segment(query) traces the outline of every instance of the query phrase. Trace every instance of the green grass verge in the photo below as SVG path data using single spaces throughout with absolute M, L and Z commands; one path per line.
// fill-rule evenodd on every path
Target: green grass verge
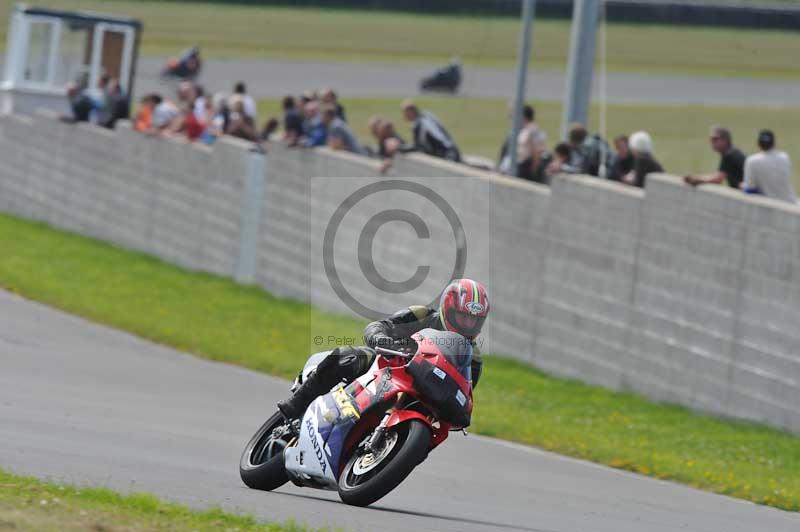
M 472 65 L 514 66 L 516 56 L 519 21 L 514 17 L 454 16 L 363 10 L 304 8 L 162 1 L 48 0 L 38 4 L 72 10 L 79 9 L 136 17 L 144 22 L 142 53 L 150 55 L 175 55 L 180 49 L 199 43 L 207 57 L 252 57 L 393 62 L 441 62 L 456 54 Z M 725 76 L 799 78 L 800 74 L 795 57 L 789 50 L 796 49 L 800 38 L 797 32 L 721 28 L 616 24 L 607 25 L 607 54 L 609 70 Z M 569 20 L 536 20 L 532 50 L 532 65 L 541 68 L 565 68 L 570 32 Z M 2 1 L 0 5 L 0 21 L 4 21 L 13 1 Z M 6 25 L 0 23 L 0 46 L 4 46 Z
M 607 105 L 607 134 L 608 138 L 642 129 L 647 130 L 653 137 L 656 155 L 668 172 L 679 175 L 690 173 L 708 173 L 716 169 L 719 161 L 718 155 L 711 150 L 708 139 L 709 127 L 714 124 L 725 125 L 732 130 L 735 142 L 747 153 L 758 151 L 755 142 L 758 130 L 769 127 L 775 131 L 780 149 L 787 151 L 795 164 L 795 186 L 800 193 L 800 107 L 739 107 L 688 105 Z M 496 160 L 502 139 L 509 128 L 507 101 L 497 99 L 473 99 L 457 97 L 420 97 L 415 99 L 422 107 L 432 110 L 443 122 L 456 140 L 464 153 L 480 155 Z M 374 142 L 367 129 L 368 118 L 374 114 L 381 114 L 394 121 L 398 130 L 406 139 L 410 139 L 410 130 L 400 114 L 400 100 L 388 98 L 342 98 L 349 120 L 360 139 L 369 145 Z M 553 147 L 559 137 L 561 114 L 561 104 L 557 102 L 534 102 L 537 112 L 537 120 L 548 134 L 548 146 Z M 260 117 L 280 116 L 279 99 L 269 99 L 259 102 Z M 600 107 L 595 104 L 589 122 L 593 131 L 598 129 Z
M 203 511 L 193 510 L 183 506 L 165 502 L 149 494 L 121 495 L 109 489 L 97 488 L 83 488 L 40 481 L 32 478 L 14 475 L 0 469 L 0 530 L 12 530 L 46 532 L 73 532 L 89 530 L 111 532 L 119 530 L 158 531 L 191 530 L 201 532 L 224 531 L 255 532 L 301 532 L 311 529 L 292 523 L 259 523 L 253 517 L 225 512 L 218 508 Z
M 311 331 L 328 330 L 336 334 L 358 337 L 364 322 L 320 313 L 300 303 L 277 299 L 253 287 L 243 287 L 213 276 L 188 272 L 146 256 L 116 248 L 94 240 L 54 230 L 44 225 L 0 214 L 0 286 L 57 307 L 202 356 L 233 363 L 285 377 L 293 376 L 307 356 Z M 655 404 L 631 394 L 623 394 L 547 376 L 524 365 L 488 355 L 481 385 L 476 392 L 476 413 L 473 427 L 477 432 L 519 442 L 661 478 L 675 480 L 704 489 L 794 511 L 800 510 L 800 438 L 759 425 L 724 421 L 699 415 L 682 408 Z

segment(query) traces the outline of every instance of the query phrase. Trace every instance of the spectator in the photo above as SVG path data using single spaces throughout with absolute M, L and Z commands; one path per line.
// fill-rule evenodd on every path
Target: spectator
M 75 122 L 88 122 L 95 107 L 94 101 L 88 95 L 85 90 L 82 90 L 75 82 L 69 82 L 66 87 L 66 93 L 72 113 L 72 117 L 66 117 L 65 120 Z
M 373 136 L 377 142 L 377 155 L 383 159 L 389 159 L 405 147 L 405 142 L 396 131 L 392 122 L 379 115 L 375 115 L 369 119 L 369 129 Z
M 619 135 L 614 140 L 614 144 L 615 152 L 612 164 L 607 178 L 614 181 L 621 181 L 624 176 L 630 172 L 633 168 L 634 159 L 630 149 L 627 135 Z
M 227 104 L 227 96 L 223 93 L 216 93 L 213 97 L 211 105 L 207 109 L 206 122 L 206 127 L 201 137 L 202 141 L 207 144 L 213 144 L 217 138 L 225 134 L 230 120 L 230 113 Z
M 113 77 L 108 83 L 107 88 L 107 96 L 106 101 L 108 108 L 108 113 L 106 121 L 100 124 L 108 128 L 113 128 L 117 120 L 129 118 L 130 112 L 128 100 L 127 96 L 122 89 L 118 79 Z
M 326 88 L 322 90 L 321 97 L 321 102 L 326 105 L 329 105 L 335 107 L 337 116 L 342 120 L 346 122 L 345 111 L 343 107 L 338 101 L 338 97 L 336 93 L 330 88 Z
M 535 121 L 535 111 L 533 107 L 529 105 L 525 105 L 523 109 L 522 126 L 519 132 L 516 143 L 517 157 L 517 161 L 516 176 L 524 179 L 533 180 L 537 177 L 542 159 L 546 151 L 546 136 L 544 132 Z
M 245 112 L 245 99 L 239 94 L 234 94 L 229 100 L 230 109 L 229 122 L 226 130 L 226 134 L 249 141 L 256 142 L 257 137 L 254 119 Z
M 254 124 L 257 121 L 257 108 L 255 100 L 247 92 L 245 83 L 239 80 L 234 87 L 234 96 L 238 96 L 242 98 L 244 113 L 253 120 Z M 231 109 L 233 106 L 231 103 Z
M 664 171 L 661 165 L 653 156 L 653 145 L 652 140 L 649 134 L 643 131 L 639 131 L 634 133 L 630 136 L 629 143 L 634 158 L 633 167 L 631 171 L 622 178 L 624 182 L 637 187 L 643 188 L 648 174 L 662 172 Z
M 315 100 L 310 100 L 304 105 L 305 120 L 304 125 L 305 137 L 303 145 L 307 147 L 324 146 L 327 142 L 327 126 L 323 121 L 319 114 L 319 103 Z
M 154 108 L 156 104 L 156 101 L 153 94 L 147 94 L 140 101 L 140 105 L 134 120 L 134 130 L 139 132 L 144 133 L 151 129 L 152 125 L 152 117 Z
M 181 118 L 175 132 L 185 134 L 189 141 L 194 141 L 200 139 L 205 129 L 205 122 L 204 124 L 205 112 L 202 120 L 197 117 L 197 111 L 192 103 L 185 102 L 181 111 Z
M 712 150 L 721 155 L 719 166 L 716 172 L 704 175 L 688 175 L 684 177 L 685 182 L 693 186 L 711 183 L 722 184 L 725 180 L 731 188 L 739 188 L 743 179 L 745 158 L 743 152 L 733 145 L 730 131 L 726 128 L 719 126 L 713 126 L 710 131 L 710 141 Z
M 402 105 L 402 109 L 405 119 L 412 123 L 413 139 L 413 150 L 421 151 L 432 156 L 442 158 L 456 162 L 460 162 L 461 158 L 458 147 L 450 135 L 433 114 L 427 111 L 422 111 L 410 100 L 405 100 Z
M 296 106 L 295 99 L 291 96 L 285 96 L 282 102 L 283 113 L 283 140 L 290 146 L 296 146 L 303 134 L 303 118 Z
M 758 134 L 757 143 L 761 151 L 746 158 L 744 169 L 744 177 L 742 187 L 746 193 L 757 193 L 794 204 L 798 202 L 791 180 L 793 172 L 791 162 L 786 152 L 775 150 L 775 137 L 773 132 L 769 130 L 763 130 Z
M 575 174 L 580 173 L 580 169 L 572 165 L 573 155 L 573 148 L 570 143 L 563 142 L 556 145 L 552 162 L 546 167 L 545 174 L 549 181 L 555 176 L 559 174 Z
M 347 151 L 362 155 L 367 155 L 366 151 L 358 142 L 355 136 L 347 123 L 338 116 L 336 107 L 328 105 L 322 110 L 322 119 L 327 129 L 327 140 L 328 146 L 335 150 Z
M 152 115 L 151 126 L 146 132 L 148 134 L 153 134 L 157 135 L 165 132 L 178 116 L 179 111 L 175 104 L 170 101 L 163 99 L 159 94 L 155 93 L 150 96 L 153 98 L 154 106 Z
M 605 177 L 613 164 L 611 150 L 606 141 L 598 134 L 589 136 L 586 128 L 582 124 L 574 123 L 569 126 L 568 139 L 572 149 L 571 167 L 579 169 L 579 173 L 588 175 Z

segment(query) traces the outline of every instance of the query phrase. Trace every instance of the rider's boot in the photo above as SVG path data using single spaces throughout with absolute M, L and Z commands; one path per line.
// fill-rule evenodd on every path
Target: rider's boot
M 316 369 L 288 399 L 278 402 L 277 406 L 284 417 L 290 420 L 302 417 L 309 405 L 319 396 L 329 391 L 341 381 L 350 382 L 365 372 L 371 364 L 374 355 L 371 350 L 347 347 L 342 349 L 337 348 L 321 361 Z

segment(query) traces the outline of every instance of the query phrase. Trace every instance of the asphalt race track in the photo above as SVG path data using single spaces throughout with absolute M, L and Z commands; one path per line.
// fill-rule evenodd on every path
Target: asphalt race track
M 401 98 L 417 95 L 418 79 L 434 70 L 437 65 L 413 64 L 393 64 L 262 59 L 206 59 L 200 81 L 209 92 L 230 91 L 236 80 L 246 80 L 250 92 L 256 97 L 280 97 L 329 86 L 339 91 L 343 99 L 350 97 L 382 97 Z M 800 106 L 800 91 L 795 80 L 755 79 L 611 72 L 607 78 L 606 102 L 623 103 Z M 515 69 L 465 65 L 463 86 L 460 95 L 477 98 L 512 98 L 515 81 Z M 526 97 L 541 100 L 561 101 L 564 95 L 565 77 L 562 71 L 535 71 L 528 74 Z M 135 94 L 153 91 L 167 92 L 168 88 L 159 80 L 159 73 L 165 62 L 164 58 L 141 57 Z M 595 76 L 593 99 L 599 101 L 599 77 Z
M 483 531 L 502 530 L 624 532 L 683 530 L 717 532 L 800 531 L 800 516 L 491 439 L 455 435 L 429 457 L 400 488 L 368 509 L 346 507 L 334 493 L 286 486 L 273 494 L 246 489 L 237 476 L 240 449 L 286 391 L 287 382 L 236 367 L 202 360 L 72 316 L 0 290 L 0 467 L 45 478 L 131 491 L 152 491 L 166 498 L 197 507 L 215 505 L 250 512 L 263 519 L 296 519 L 314 526 L 331 525 L 353 530 L 410 531 Z

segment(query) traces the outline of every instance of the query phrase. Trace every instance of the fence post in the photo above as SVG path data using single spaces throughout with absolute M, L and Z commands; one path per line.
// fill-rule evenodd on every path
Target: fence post
M 267 168 L 267 157 L 262 151 L 253 149 L 247 155 L 246 173 L 244 180 L 239 249 L 234 271 L 234 278 L 236 282 L 243 284 L 250 284 L 254 282 L 257 263 L 257 254 L 260 224 L 265 190 L 265 180 Z

